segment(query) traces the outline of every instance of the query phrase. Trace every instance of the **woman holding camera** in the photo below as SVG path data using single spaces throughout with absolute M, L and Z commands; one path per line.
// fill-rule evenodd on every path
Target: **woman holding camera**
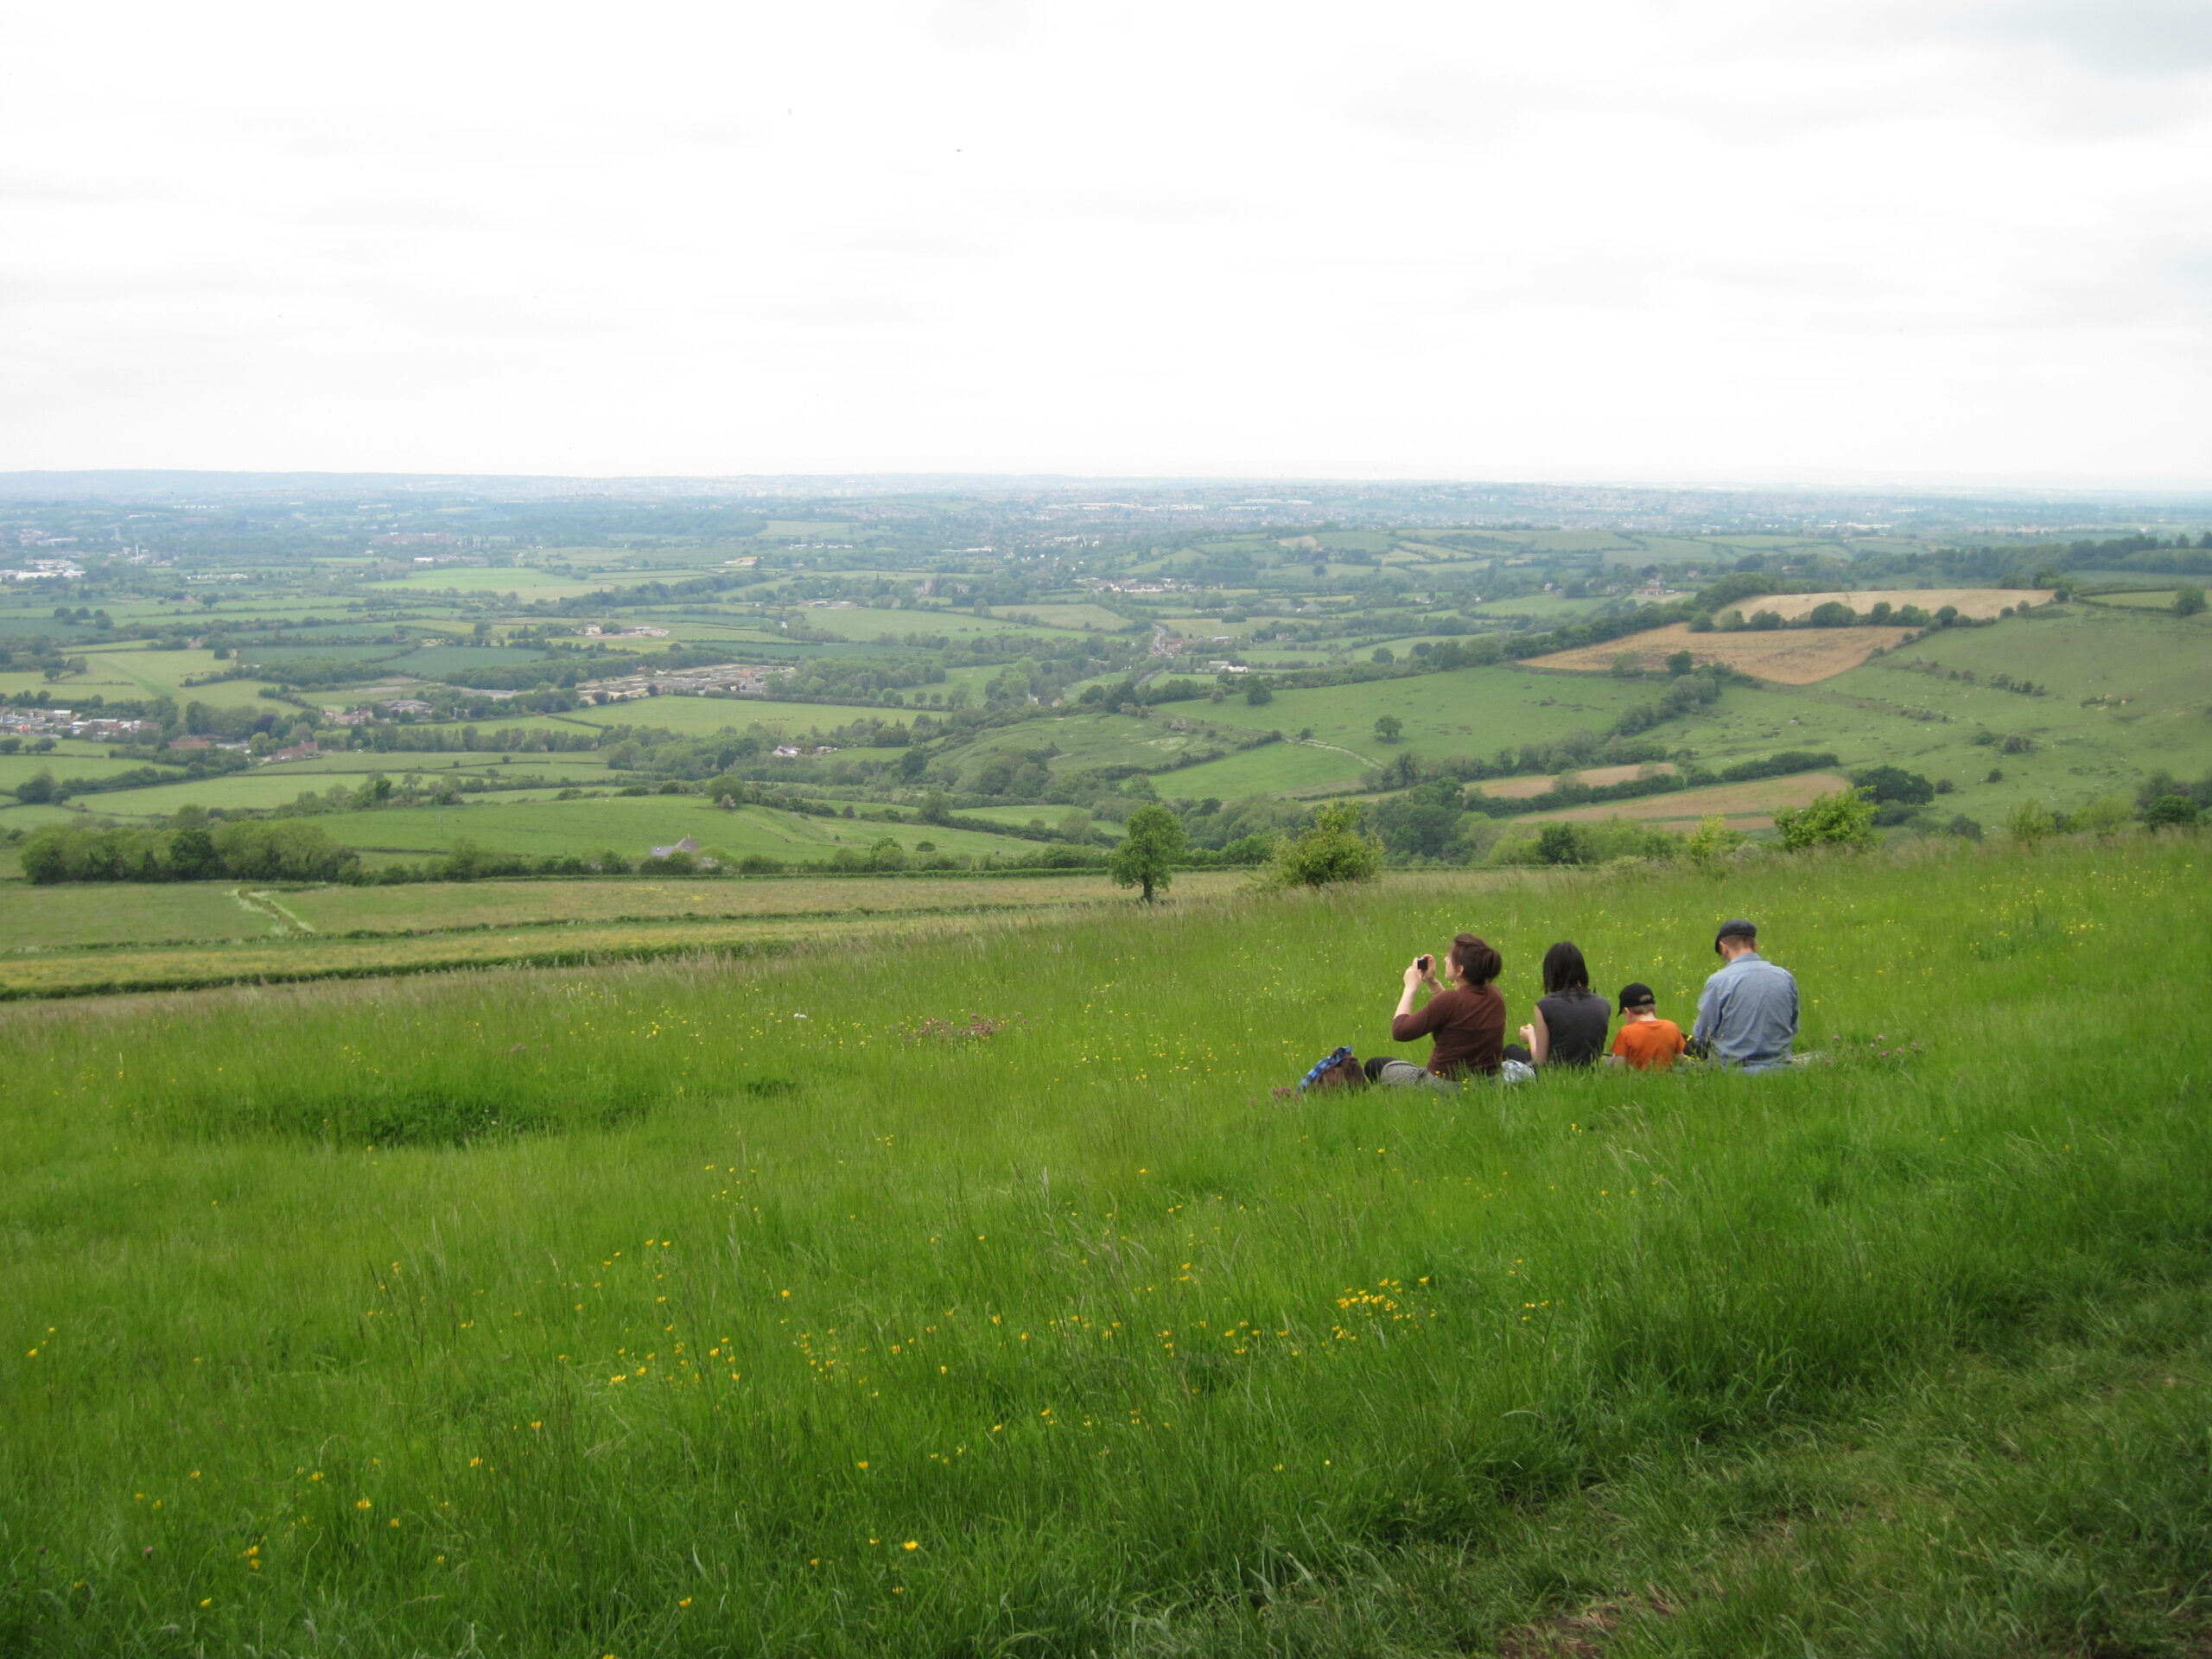
M 1480 938 L 1463 932 L 1452 940 L 1445 957 L 1451 984 L 1440 983 L 1433 957 L 1421 956 L 1404 971 L 1402 993 L 1392 1022 L 1392 1040 L 1403 1043 L 1430 1036 L 1434 1041 L 1425 1073 L 1406 1060 L 1372 1062 L 1374 1081 L 1387 1083 L 1423 1081 L 1426 1077 L 1453 1082 L 1471 1075 L 1495 1075 L 1500 1071 L 1506 1006 L 1494 982 L 1502 970 L 1500 953 Z M 1425 984 L 1433 993 L 1417 1010 L 1416 996 Z

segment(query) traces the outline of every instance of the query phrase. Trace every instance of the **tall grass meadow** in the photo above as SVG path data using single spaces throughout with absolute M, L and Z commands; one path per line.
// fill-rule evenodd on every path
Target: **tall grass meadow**
M 2212 1439 L 2207 1432 L 2212 1070 L 2205 840 L 1763 861 L 1724 872 L 1421 879 L 870 940 L 767 964 L 704 960 L 10 1008 L 0 1096 L 0 1651 L 14 1655 L 781 1655 L 2198 1652 L 2212 1624 Z M 1718 919 L 1739 913 L 1802 982 L 1808 1064 L 1778 1077 L 1605 1072 L 1437 1091 L 1280 1092 L 1336 1044 L 1382 1052 L 1403 964 L 1468 928 L 1499 944 L 1512 1023 L 1527 1019 L 1543 948 L 1576 940 L 1605 991 L 1640 978 L 1687 1028 Z

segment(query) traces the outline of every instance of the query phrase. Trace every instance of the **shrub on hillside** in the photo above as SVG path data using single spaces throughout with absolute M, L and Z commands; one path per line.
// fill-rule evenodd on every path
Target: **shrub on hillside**
M 1491 852 L 1490 861 L 1499 866 L 1596 866 L 1623 859 L 1662 858 L 1680 855 L 1685 849 L 1684 838 L 1636 820 L 1614 818 L 1600 822 L 1554 823 L 1541 826 L 1523 826 L 1520 834 L 1499 842 Z
M 2153 800 L 2144 810 L 2144 822 L 2153 829 L 2194 826 L 2200 820 L 2201 813 L 2194 800 L 2180 794 L 2165 794 Z
M 2110 835 L 2132 827 L 2135 818 L 2134 810 L 2129 802 L 2120 797 L 2107 796 L 2092 801 L 2070 816 L 2066 828 L 2076 834 Z
M 1784 849 L 1797 853 L 1821 847 L 1869 848 L 1876 843 L 1875 808 L 1864 791 L 1857 787 L 1817 797 L 1802 809 L 1783 809 L 1773 816 Z
M 1722 816 L 1714 813 L 1702 819 L 1697 830 L 1688 837 L 1683 852 L 1701 868 L 1711 872 L 1732 858 L 1749 839 L 1743 832 L 1729 828 Z
M 1380 842 L 1360 829 L 1361 808 L 1357 802 L 1335 802 L 1317 808 L 1310 828 L 1278 843 L 1262 884 L 1272 887 L 1316 887 L 1372 879 L 1381 866 L 1383 849 Z
M 2173 614 L 2184 617 L 2200 614 L 2206 610 L 2208 602 L 2206 592 L 2203 588 L 2192 587 L 2181 589 L 2177 594 L 2172 604 Z
M 1853 784 L 1866 792 L 1866 798 L 1878 805 L 1893 803 L 1911 806 L 1925 805 L 1933 800 L 1937 791 L 1936 785 L 1925 777 L 1891 765 L 1881 765 L 1861 769 L 1850 774 Z
M 2054 815 L 2040 803 L 2030 799 L 2018 804 L 2007 817 L 2005 828 L 2010 837 L 2025 846 L 2035 847 L 2058 832 L 2061 826 Z

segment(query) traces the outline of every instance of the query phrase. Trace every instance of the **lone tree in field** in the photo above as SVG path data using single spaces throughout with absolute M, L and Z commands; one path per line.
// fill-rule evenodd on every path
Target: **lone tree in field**
M 1865 790 L 1857 787 L 1817 797 L 1802 809 L 1784 809 L 1774 813 L 1774 823 L 1786 851 L 1797 852 L 1830 846 L 1863 849 L 1875 845 L 1878 840 L 1874 825 L 1874 808 Z
M 1374 723 L 1374 734 L 1377 741 L 1387 744 L 1400 741 L 1403 728 L 1403 722 L 1395 715 L 1385 715 L 1377 718 Z
M 1168 809 L 1154 804 L 1138 809 L 1128 820 L 1125 836 L 1109 856 L 1107 869 L 1117 885 L 1140 887 L 1144 902 L 1154 903 L 1156 891 L 1163 891 L 1171 884 L 1173 861 L 1185 851 L 1185 836 L 1182 822 Z
M 2202 613 L 2207 608 L 2208 601 L 2205 589 L 2197 588 L 2183 588 L 2177 592 L 2171 605 L 2174 615 L 2185 617 Z

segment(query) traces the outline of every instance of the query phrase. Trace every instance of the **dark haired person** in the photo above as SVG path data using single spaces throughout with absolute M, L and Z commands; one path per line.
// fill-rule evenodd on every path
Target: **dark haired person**
M 1791 1046 L 1799 1027 L 1799 993 L 1794 976 L 1758 953 L 1756 926 L 1747 919 L 1725 921 L 1718 931 L 1713 948 L 1724 960 L 1722 967 L 1709 977 L 1700 995 L 1690 1046 L 1692 1053 L 1751 1072 L 1781 1069 L 1791 1064 Z
M 1610 1009 L 1605 1001 L 1592 991 L 1584 954 L 1573 943 L 1561 941 L 1550 948 L 1542 962 L 1541 975 L 1545 995 L 1536 1004 L 1532 1023 L 1520 1028 L 1529 1065 L 1586 1067 L 1594 1065 L 1604 1052 L 1610 1023 Z
M 1495 1075 L 1500 1071 L 1506 1006 L 1494 982 L 1503 969 L 1497 950 L 1477 936 L 1462 932 L 1452 940 L 1444 957 L 1452 982 L 1448 987 L 1440 983 L 1433 958 L 1416 961 L 1404 970 L 1402 993 L 1392 1022 L 1391 1039 L 1403 1044 L 1430 1036 L 1434 1041 L 1425 1073 L 1408 1061 L 1390 1060 L 1371 1065 L 1373 1079 L 1383 1083 L 1409 1083 L 1433 1079 L 1457 1081 L 1471 1075 Z M 1433 993 L 1417 1011 L 1416 995 L 1425 983 Z

